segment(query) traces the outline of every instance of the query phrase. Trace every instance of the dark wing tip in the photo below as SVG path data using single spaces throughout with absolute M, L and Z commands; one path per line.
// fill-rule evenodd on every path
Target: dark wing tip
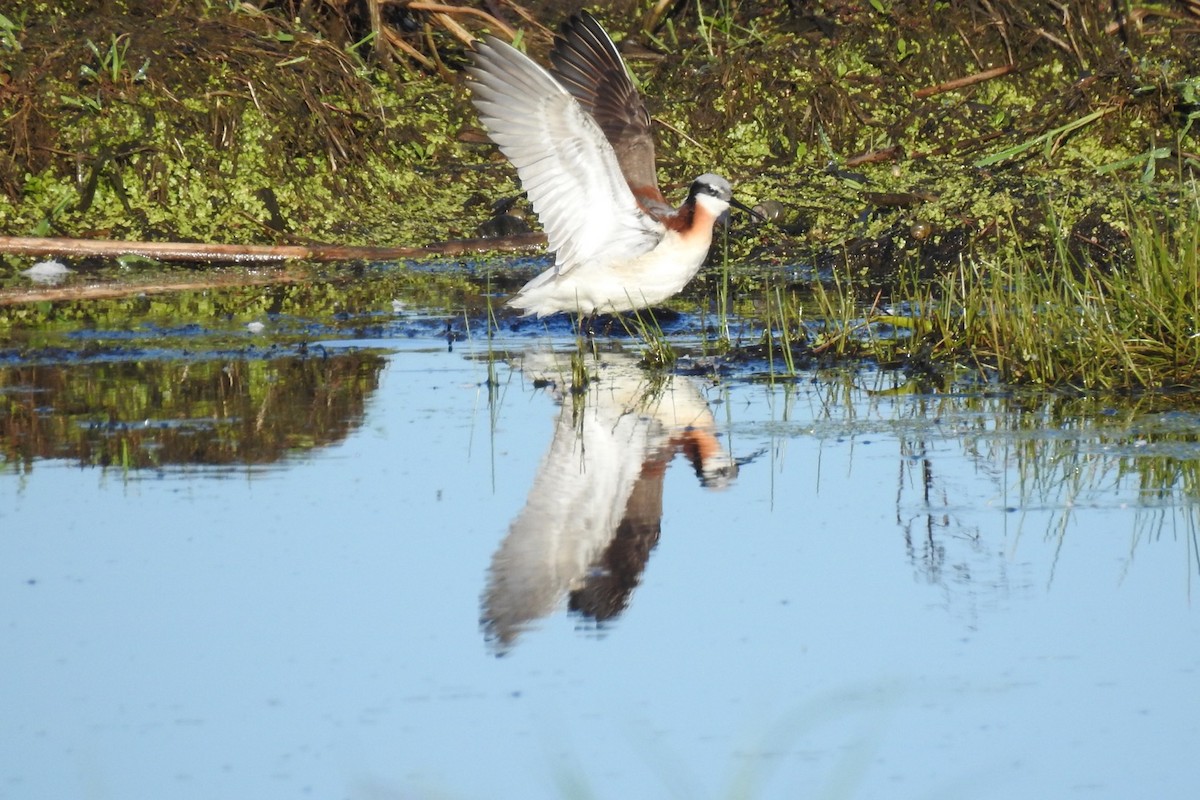
M 582 10 L 564 22 L 562 27 L 565 29 L 569 28 L 576 31 L 578 35 L 583 35 L 599 43 L 611 43 L 611 38 L 596 18 L 586 10 Z

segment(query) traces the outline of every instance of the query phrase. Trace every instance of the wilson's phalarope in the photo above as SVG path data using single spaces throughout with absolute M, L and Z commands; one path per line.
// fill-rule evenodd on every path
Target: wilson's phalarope
M 562 24 L 551 54 L 552 73 L 504 42 L 491 36 L 476 44 L 472 77 L 473 102 L 490 136 L 517 170 L 522 185 L 545 230 L 556 264 L 527 283 L 508 304 L 540 317 L 562 311 L 584 314 L 624 312 L 653 305 L 677 294 L 698 271 L 710 247 L 714 223 L 731 205 L 750 211 L 734 199 L 729 181 L 712 173 L 696 178 L 678 210 L 665 201 L 657 182 L 650 117 L 612 40 L 592 16 L 583 11 Z

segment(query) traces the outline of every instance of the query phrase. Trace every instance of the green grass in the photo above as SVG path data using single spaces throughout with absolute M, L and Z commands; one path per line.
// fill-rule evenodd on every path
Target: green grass
M 761 318 L 775 337 L 786 337 L 803 316 L 818 332 L 812 342 L 813 353 L 841 361 L 869 359 L 882 363 L 919 358 L 946 370 L 966 365 L 1003 384 L 1111 390 L 1152 389 L 1195 386 L 1200 380 L 1200 196 L 1195 185 L 1187 186 L 1176 208 L 1152 212 L 1130 204 L 1120 226 L 1129 231 L 1124 254 L 1109 266 L 1082 261 L 1065 232 L 1052 237 L 1050 248 L 1028 249 L 1015 233 L 999 237 L 933 280 L 912 280 L 893 288 L 889 304 L 875 297 L 864 305 L 860 288 L 836 276 L 832 281 L 814 285 L 805 311 L 793 294 L 768 297 Z M 792 372 L 791 363 L 772 364 L 782 375 Z M 1049 214 L 1050 225 L 1058 225 L 1053 213 Z
M 1109 269 L 1078 263 L 1062 236 L 1050 254 L 1025 252 L 1018 244 L 965 265 L 934 283 L 930 290 L 937 303 L 925 298 L 932 338 L 940 352 L 965 354 L 972 362 L 1004 382 L 1092 389 L 1127 389 L 1193 385 L 1200 376 L 1200 200 L 1194 193 L 1171 227 L 1131 208 L 1129 216 L 1129 248 L 1132 260 Z

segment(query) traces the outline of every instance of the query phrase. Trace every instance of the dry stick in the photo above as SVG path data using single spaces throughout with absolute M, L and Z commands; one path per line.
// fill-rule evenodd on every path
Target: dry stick
M 679 128 L 664 120 L 658 117 L 653 117 L 651 120 L 668 129 L 687 141 L 706 155 L 711 154 L 711 150 Z
M 920 99 L 972 85 L 999 77 L 1008 74 L 1016 69 L 1016 65 L 1010 64 L 991 69 L 936 85 L 917 90 L 914 94 L 915 98 Z
M 885 161 L 893 160 L 903 155 L 902 149 L 898 146 L 892 146 L 886 148 L 861 154 L 847 159 L 845 166 L 852 167 L 864 164 L 877 163 Z
M 325 245 L 310 246 L 272 246 L 100 241 L 83 239 L 0 236 L 0 253 L 35 255 L 94 256 L 141 255 L 165 261 L 274 262 L 292 259 L 323 261 L 361 260 L 387 260 L 435 255 L 458 255 L 490 250 L 499 251 L 525 250 L 545 243 L 545 234 L 535 232 L 492 239 L 454 240 L 429 248 L 365 247 Z M 236 286 L 251 286 L 293 283 L 310 279 L 308 274 L 284 271 L 268 273 L 240 274 L 208 274 L 201 281 L 194 278 L 148 284 L 127 283 L 11 290 L 0 290 L 0 306 L 37 302 L 104 299 Z
M 368 14 L 372 33 L 375 35 L 379 53 L 381 60 L 390 61 L 390 53 L 387 46 L 388 44 L 387 38 L 383 35 L 383 30 L 384 26 L 382 18 L 382 11 L 380 5 L 380 0 L 367 0 Z
M 656 34 L 663 20 L 666 16 L 670 6 L 674 4 L 675 0 L 657 0 L 644 16 L 642 22 L 642 31 L 652 34 Z
M 433 38 L 433 26 L 426 22 L 423 26 L 423 33 L 426 46 L 436 66 L 439 76 L 447 83 L 452 83 L 454 79 L 452 71 L 447 68 L 443 62 Z
M 383 32 L 385 38 L 389 44 L 401 50 L 409 57 L 421 64 L 427 69 L 431 71 L 436 71 L 436 64 L 411 45 L 406 42 L 397 34 L 389 28 L 385 27 Z
M 433 13 L 439 16 L 453 14 L 460 14 L 477 16 L 506 34 L 510 39 L 515 36 L 515 31 L 501 20 L 486 12 L 477 9 L 425 2 L 407 2 L 405 7 L 411 10 L 421 10 Z M 469 44 L 474 39 L 467 34 L 466 44 Z M 462 38 L 462 35 L 451 29 L 452 33 Z M 458 26 L 460 31 L 465 35 L 465 30 Z M 450 20 L 454 25 L 458 24 Z
M 445 13 L 435 13 L 434 18 L 449 32 L 457 38 L 467 47 L 472 47 L 477 38 L 456 21 L 449 15 Z
M 1050 41 L 1064 51 L 1067 55 L 1075 55 L 1070 45 L 1059 37 L 1052 34 L 1044 29 L 1039 27 L 1034 32 Z
M 186 291 L 199 291 L 238 286 L 260 286 L 296 283 L 309 279 L 308 275 L 286 272 L 268 274 L 248 275 L 212 275 L 203 280 L 166 281 L 150 284 L 105 284 L 6 290 L 0 290 L 0 307 L 39 302 L 58 302 L 63 301 L 113 299 L 137 295 L 152 295 Z
M 52 255 L 80 257 L 134 255 L 166 261 L 237 263 L 264 263 L 291 260 L 335 261 L 358 260 L 382 261 L 443 255 L 458 255 L 477 252 L 524 250 L 546 242 L 543 233 L 529 233 L 491 239 L 470 239 L 454 240 L 427 247 L 396 247 L 329 245 L 242 245 L 166 242 L 132 242 L 51 237 L 26 237 L 0 236 L 0 253 L 41 256 Z

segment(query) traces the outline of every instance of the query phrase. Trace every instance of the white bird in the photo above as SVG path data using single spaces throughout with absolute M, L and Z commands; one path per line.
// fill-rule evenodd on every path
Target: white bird
M 549 250 L 555 254 L 555 265 L 532 279 L 508 302 L 528 315 L 616 313 L 655 305 L 680 292 L 698 271 L 710 248 L 714 223 L 731 205 L 750 211 L 734 199 L 729 181 L 709 172 L 693 181 L 686 200 L 676 210 L 664 199 L 657 182 L 650 118 L 612 40 L 592 16 L 584 12 L 570 17 L 561 27 L 551 54 L 553 74 L 501 40 L 491 36 L 476 44 L 473 66 L 469 67 L 474 105 L 491 138 L 512 163 L 547 236 Z

